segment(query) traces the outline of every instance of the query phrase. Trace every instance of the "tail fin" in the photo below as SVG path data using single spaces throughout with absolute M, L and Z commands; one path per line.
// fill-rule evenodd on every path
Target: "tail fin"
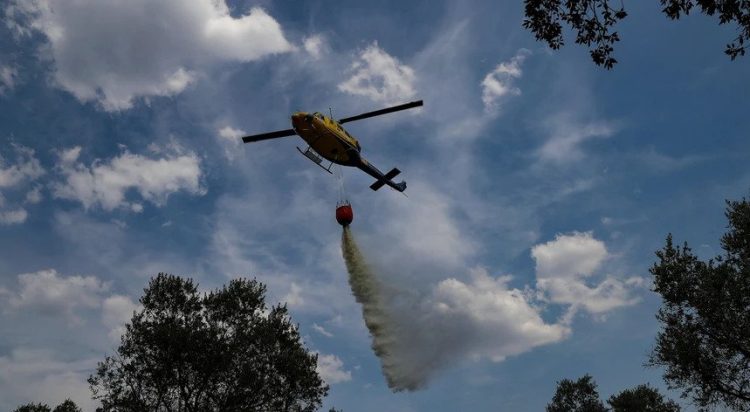
M 395 184 L 396 188 L 399 192 L 404 192 L 406 188 L 406 183 L 407 182 L 403 181 L 402 182 Z
M 384 175 L 383 178 L 378 180 L 369 187 L 373 190 L 376 191 L 386 184 L 386 182 L 390 180 L 394 177 L 400 174 L 400 169 L 394 168 Z M 405 188 L 405 183 L 403 182 L 395 186 L 401 187 L 399 186 L 403 184 L 404 189 L 401 189 L 402 192 Z

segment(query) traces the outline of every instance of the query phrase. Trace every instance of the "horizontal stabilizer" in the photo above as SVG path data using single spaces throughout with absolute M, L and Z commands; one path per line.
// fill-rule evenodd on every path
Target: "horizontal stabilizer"
M 390 180 L 399 174 L 400 174 L 400 170 L 396 168 L 393 168 L 393 169 L 384 175 L 383 178 L 377 181 L 370 186 L 372 190 L 376 191 L 382 187 L 384 185 Z M 403 182 L 402 183 L 404 186 L 404 190 L 405 188 L 405 183 Z

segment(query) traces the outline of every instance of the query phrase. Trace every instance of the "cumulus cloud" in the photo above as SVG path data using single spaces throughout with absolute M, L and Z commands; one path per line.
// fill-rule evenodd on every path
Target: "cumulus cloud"
M 71 93 L 82 102 L 96 101 L 107 111 L 129 109 L 137 98 L 152 96 L 171 96 L 179 93 L 198 79 L 203 71 L 212 65 L 225 62 L 250 62 L 271 54 L 288 52 L 294 48 L 286 40 L 279 24 L 261 8 L 253 8 L 245 15 L 233 18 L 225 1 L 205 0 L 184 1 L 178 0 L 153 1 L 139 0 L 111 3 L 94 0 L 70 1 L 46 0 L 24 1 L 18 0 L 9 6 L 14 12 L 8 15 L 15 18 L 11 27 L 16 27 L 16 33 L 27 33 L 32 30 L 44 33 L 49 43 L 49 52 L 55 64 L 54 79 L 57 86 Z
M 342 360 L 334 355 L 318 354 L 317 372 L 326 383 L 333 384 L 350 381 L 351 379 L 351 375 L 350 371 L 345 370 Z
M 131 190 L 136 191 L 143 199 L 159 206 L 165 203 L 169 195 L 182 190 L 194 195 L 203 195 L 205 191 L 201 184 L 201 171 L 199 158 L 194 153 L 169 155 L 163 158 L 155 159 L 125 152 L 107 162 L 95 161 L 89 167 L 78 161 L 81 150 L 79 146 L 61 152 L 58 167 L 65 180 L 52 185 L 54 197 L 79 201 L 88 209 L 97 206 L 109 211 L 118 208 L 128 208 L 136 212 L 142 210 L 140 203 L 126 200 L 126 193 Z
M 521 48 L 509 61 L 499 63 L 493 71 L 489 72 L 484 78 L 481 84 L 482 88 L 482 99 L 486 112 L 493 113 L 500 109 L 501 105 L 511 97 L 521 95 L 521 90 L 515 86 L 515 81 L 522 76 L 522 72 L 521 67 L 524 61 L 531 53 L 529 50 Z
M 19 287 L 18 291 L 8 293 L 10 308 L 29 310 L 50 315 L 62 314 L 74 321 L 78 320 L 75 314 L 76 309 L 97 308 L 101 305 L 102 294 L 109 290 L 109 285 L 93 276 L 60 276 L 56 270 L 50 269 L 36 272 L 21 274 L 17 276 Z
M 592 314 L 601 314 L 615 308 L 635 304 L 639 299 L 632 294 L 634 287 L 641 286 L 644 282 L 643 278 L 633 277 L 623 280 L 608 275 L 595 286 L 587 285 L 587 279 L 593 276 L 609 256 L 604 243 L 594 238 L 591 232 L 575 232 L 567 235 L 558 235 L 554 240 L 533 246 L 531 254 L 536 263 L 537 289 L 546 294 L 551 302 L 570 306 L 571 314 L 580 306 Z
M 338 90 L 355 95 L 364 96 L 376 102 L 386 104 L 394 104 L 416 96 L 415 86 L 416 76 L 412 68 L 403 64 L 383 50 L 375 43 L 362 50 L 350 69 L 352 73 L 350 78 L 338 85 Z
M 132 301 L 128 296 L 118 295 L 112 295 L 103 300 L 102 305 L 102 323 L 109 328 L 109 338 L 115 342 L 119 342 L 120 337 L 125 333 L 125 326 L 131 319 L 134 311 L 140 310 L 140 305 Z

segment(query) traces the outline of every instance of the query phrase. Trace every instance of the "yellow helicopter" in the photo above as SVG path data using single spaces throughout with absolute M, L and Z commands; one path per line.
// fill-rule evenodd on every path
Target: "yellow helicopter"
M 396 167 L 384 174 L 373 165 L 360 155 L 361 147 L 358 141 L 343 128 L 341 124 L 408 109 L 423 106 L 423 100 L 412 102 L 341 119 L 337 121 L 318 112 L 313 113 L 299 112 L 292 114 L 291 119 L 293 128 L 284 130 L 247 136 L 242 138 L 243 142 L 247 143 L 290 136 L 299 135 L 309 146 L 304 151 L 297 147 L 298 151 L 330 174 L 333 163 L 348 166 L 356 167 L 375 178 L 376 182 L 369 187 L 373 190 L 379 190 L 383 185 L 387 185 L 402 193 L 406 188 L 406 182 L 395 183 L 391 180 L 401 172 Z M 327 166 L 323 166 L 323 158 L 331 163 Z

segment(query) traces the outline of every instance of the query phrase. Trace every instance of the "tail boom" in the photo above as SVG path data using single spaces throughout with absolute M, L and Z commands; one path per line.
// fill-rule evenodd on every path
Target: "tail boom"
M 406 184 L 404 181 L 397 183 L 393 182 L 393 178 L 399 174 L 400 174 L 400 170 L 396 168 L 391 169 L 388 173 L 384 174 L 374 166 L 364 159 L 361 159 L 360 164 L 356 166 L 377 180 L 369 187 L 375 191 L 379 190 L 382 186 L 387 185 L 400 192 L 403 192 L 406 188 Z

